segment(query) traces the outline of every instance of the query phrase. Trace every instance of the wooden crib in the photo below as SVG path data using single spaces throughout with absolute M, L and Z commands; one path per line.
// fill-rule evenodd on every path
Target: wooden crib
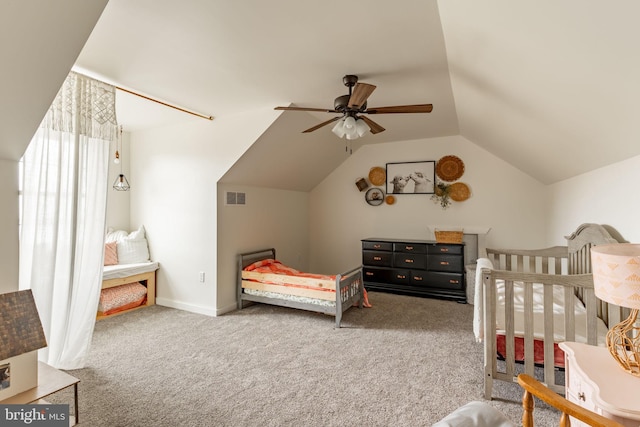
M 514 382 L 521 371 L 534 377 L 535 366 L 542 367 L 543 382 L 554 391 L 564 394 L 564 385 L 556 383 L 555 371 L 563 357 L 556 344 L 563 341 L 580 341 L 595 345 L 603 345 L 608 325 L 618 323 L 624 314 L 621 308 L 599 300 L 594 294 L 591 270 L 590 250 L 593 245 L 620 243 L 605 228 L 597 224 L 583 224 L 567 238 L 567 246 L 535 250 L 509 250 L 487 249 L 487 255 L 494 269 L 482 269 L 482 283 L 476 285 L 481 287 L 483 294 L 484 360 L 485 399 L 491 399 L 493 380 Z M 499 365 L 498 357 L 505 361 Z

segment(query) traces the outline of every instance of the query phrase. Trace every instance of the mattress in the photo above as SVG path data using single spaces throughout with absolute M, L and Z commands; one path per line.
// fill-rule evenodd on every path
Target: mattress
M 301 272 L 293 268 L 289 267 L 274 259 L 265 259 L 253 263 L 244 268 L 242 272 L 242 285 L 244 292 L 248 294 L 327 306 L 335 306 L 336 297 L 335 292 L 335 285 L 336 276 Z
M 544 325 L 543 284 L 533 284 L 534 291 L 533 306 L 533 317 L 534 325 L 533 329 L 534 343 L 534 363 L 544 364 Z M 558 367 L 564 367 L 564 356 L 562 351 L 556 344 L 566 340 L 564 326 L 564 286 L 553 286 L 554 364 Z M 524 361 L 524 309 L 524 284 L 514 282 L 514 337 L 515 361 Z M 506 353 L 505 324 L 505 287 L 503 281 L 497 281 L 497 305 L 496 309 L 497 331 L 497 353 L 503 357 Z M 571 295 L 573 299 L 573 307 L 575 315 L 575 337 L 573 341 L 586 343 L 587 317 L 586 309 L 580 300 L 575 295 Z M 604 346 L 607 329 L 602 319 L 597 318 L 597 327 L 598 345 Z
M 102 280 L 106 280 L 127 277 L 135 275 L 154 271 L 159 268 L 159 262 L 147 262 L 131 264 L 121 264 L 106 266 L 104 267 Z

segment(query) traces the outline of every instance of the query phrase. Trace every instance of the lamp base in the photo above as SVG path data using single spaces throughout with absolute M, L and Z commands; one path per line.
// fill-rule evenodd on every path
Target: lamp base
M 630 374 L 640 377 L 640 328 L 635 326 L 638 315 L 638 309 L 632 309 L 629 317 L 625 320 L 613 326 L 608 332 L 606 336 L 606 344 L 611 354 L 621 367 Z

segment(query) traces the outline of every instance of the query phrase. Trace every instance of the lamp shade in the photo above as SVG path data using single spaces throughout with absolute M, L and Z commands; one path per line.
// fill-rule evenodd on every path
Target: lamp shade
M 622 243 L 618 244 L 602 245 L 591 248 L 591 257 L 595 295 L 605 301 L 616 305 L 633 309 L 640 309 L 640 244 L 633 244 Z

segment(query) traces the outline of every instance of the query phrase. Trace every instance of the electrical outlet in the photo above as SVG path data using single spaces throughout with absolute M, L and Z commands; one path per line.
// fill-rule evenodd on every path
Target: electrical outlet
M 199 281 L 202 283 L 206 282 L 205 281 L 205 274 L 204 272 L 200 272 L 199 275 Z

